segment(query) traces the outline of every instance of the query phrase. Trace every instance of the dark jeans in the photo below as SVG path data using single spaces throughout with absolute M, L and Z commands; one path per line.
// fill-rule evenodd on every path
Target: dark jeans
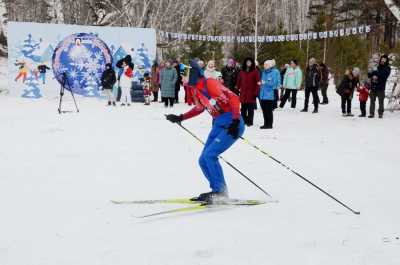
M 173 97 L 163 97 L 162 100 L 164 103 L 165 107 L 168 107 L 168 103 L 169 103 L 169 106 L 172 107 L 173 107 L 175 100 L 175 98 Z
M 360 101 L 360 106 L 361 114 L 362 116 L 366 116 L 366 103 L 368 102 L 364 101 Z
M 341 98 L 341 103 L 342 113 L 345 114 L 351 114 L 351 110 L 352 108 L 351 104 L 352 98 L 350 95 L 342 95 Z
M 255 104 L 253 103 L 242 103 L 241 108 L 241 114 L 243 118 L 246 125 L 253 125 L 254 115 Z
M 322 103 L 324 104 L 328 104 L 329 101 L 327 95 L 328 84 L 323 84 L 325 85 L 321 85 L 321 93 L 323 98 Z
M 263 112 L 264 122 L 264 126 L 267 127 L 272 128 L 273 124 L 273 117 L 274 101 L 272 100 L 260 100 L 261 107 Z
M 275 98 L 273 107 L 275 110 L 278 106 L 279 95 L 279 91 L 278 90 L 274 90 L 274 96 Z
M 153 97 L 154 97 L 153 101 L 156 102 L 158 101 L 158 92 L 153 92 Z
M 318 88 L 316 87 L 306 87 L 305 90 L 305 95 L 304 110 L 308 110 L 308 109 L 310 94 L 312 94 L 313 98 L 314 109 L 317 110 L 318 110 L 319 102 Z
M 178 103 L 179 103 L 179 90 L 181 90 L 176 88 L 175 91 L 175 102 Z
M 375 112 L 376 99 L 378 98 L 379 105 L 378 112 L 379 115 L 383 115 L 384 111 L 384 107 L 385 91 L 383 90 L 379 90 L 377 91 L 371 90 L 370 95 L 371 102 L 370 103 L 370 115 L 374 116 Z
M 284 95 L 282 96 L 281 100 L 280 107 L 283 108 L 286 102 L 290 96 L 291 93 L 291 108 L 296 108 L 297 94 L 297 90 L 295 89 L 285 89 Z

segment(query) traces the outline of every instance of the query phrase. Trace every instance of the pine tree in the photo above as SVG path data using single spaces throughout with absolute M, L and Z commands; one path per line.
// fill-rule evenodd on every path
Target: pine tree
M 148 50 L 145 46 L 143 42 L 138 50 L 137 48 L 137 56 L 141 63 L 141 67 L 142 65 L 144 67 L 146 71 L 150 71 L 150 69 L 152 64 L 150 56 L 148 52 Z
M 30 75 L 26 80 L 24 84 L 25 84 L 25 87 L 21 96 L 21 97 L 26 98 L 30 98 L 37 99 L 42 97 L 41 92 L 39 87 L 39 83 L 34 76 L 35 75 L 30 74 Z
M 113 67 L 115 67 L 115 66 L 119 60 L 123 59 L 127 54 L 128 56 L 128 53 L 126 52 L 122 46 L 121 45 L 113 55 Z
M 20 50 L 24 57 L 27 58 L 28 58 L 36 62 L 40 62 L 41 59 L 40 56 L 34 55 L 34 52 L 38 49 L 40 48 L 40 44 L 42 40 L 36 41 L 33 39 L 31 34 L 28 34 L 27 38 L 23 41 L 23 44 L 21 50 Z
M 206 61 L 211 60 L 216 60 L 217 61 L 223 58 L 222 52 L 222 48 L 223 44 L 216 42 L 191 40 L 187 40 L 184 44 L 185 44 L 186 48 L 183 54 L 183 59 L 188 60 L 194 58 L 200 58 Z M 193 34 L 208 35 L 207 32 L 201 30 L 202 24 L 202 20 L 200 16 L 196 16 L 191 19 L 190 25 L 188 29 L 188 34 Z M 214 33 L 220 32 L 216 25 L 213 29 Z

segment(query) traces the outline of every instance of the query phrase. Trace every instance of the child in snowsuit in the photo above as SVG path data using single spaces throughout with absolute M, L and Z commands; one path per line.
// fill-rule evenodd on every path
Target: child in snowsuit
M 358 87 L 357 90 L 357 91 L 359 94 L 360 107 L 361 113 L 359 116 L 360 117 L 366 117 L 366 104 L 368 100 L 369 94 L 369 86 L 368 82 L 364 82 L 364 84 L 363 85 Z
M 201 78 L 197 84 L 193 89 L 194 100 L 196 105 L 194 108 L 182 115 L 175 115 L 171 114 L 166 116 L 167 120 L 173 123 L 178 123 L 196 116 L 207 110 L 213 118 L 213 125 L 199 160 L 199 163 L 203 173 L 210 184 L 212 192 L 203 193 L 191 200 L 203 201 L 211 203 L 219 199 L 225 199 L 228 195 L 228 191 L 221 165 L 218 160 L 220 155 L 231 147 L 244 132 L 244 122 L 240 114 L 240 98 L 230 90 L 222 85 L 220 81 L 213 79 L 209 79 Z
M 51 70 L 50 69 L 45 63 L 39 64 L 37 68 L 39 72 L 39 76 L 42 81 L 43 84 L 47 83 L 46 82 L 46 74 L 47 70 Z
M 20 67 L 19 68 L 19 69 L 17 77 L 15 79 L 16 83 L 22 76 L 22 80 L 24 84 L 25 82 L 27 77 L 28 71 L 28 69 L 25 63 L 26 62 L 16 62 L 15 65 Z

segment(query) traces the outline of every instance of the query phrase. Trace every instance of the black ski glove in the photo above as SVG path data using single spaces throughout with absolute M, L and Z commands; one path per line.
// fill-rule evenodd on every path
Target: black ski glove
M 227 133 L 233 137 L 235 139 L 237 139 L 239 136 L 239 130 L 240 120 L 238 119 L 234 119 L 228 128 L 228 129 Z
M 170 115 L 166 115 L 166 119 L 171 122 L 174 123 L 181 123 L 183 121 L 183 117 L 184 116 L 180 115 L 168 114 Z

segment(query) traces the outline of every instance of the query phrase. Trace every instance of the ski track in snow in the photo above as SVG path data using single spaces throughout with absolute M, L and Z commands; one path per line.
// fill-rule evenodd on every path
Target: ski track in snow
M 341 118 L 338 96 L 331 90 L 331 105 L 320 107 L 320 114 L 298 113 L 303 102 L 299 99 L 297 111 L 286 108 L 275 112 L 275 130 L 263 131 L 258 129 L 262 119 L 260 109 L 256 111 L 255 126 L 245 131 L 246 138 L 316 183 L 353 208 L 362 212 L 360 216 L 354 215 L 288 171 L 240 140 L 224 156 L 274 196 L 280 202 L 257 206 L 210 212 L 183 214 L 138 220 L 135 216 L 177 207 L 173 205 L 113 205 L 110 199 L 155 199 L 187 197 L 209 190 L 196 161 L 201 151 L 199 143 L 179 127 L 165 121 L 164 113 L 180 113 L 190 108 L 182 104 L 167 110 L 160 104 L 145 105 L 135 104 L 129 108 L 107 108 L 102 100 L 77 98 L 81 113 L 57 114 L 57 99 L 26 100 L 10 96 L 0 95 L 0 210 L 0 265 L 70 265 L 105 264 L 222 265 L 298 264 L 351 265 L 400 265 L 399 158 L 400 113 L 386 113 L 384 119 Z M 232 197 L 250 199 L 267 199 L 260 192 L 227 166 L 223 165 Z M 199 118 L 185 122 L 185 126 L 203 139 L 207 136 L 211 122 L 209 115 L 205 113 Z M 65 108 L 74 110 L 73 103 L 66 94 Z M 353 101 L 353 112 L 358 115 L 358 101 L 356 97 Z

